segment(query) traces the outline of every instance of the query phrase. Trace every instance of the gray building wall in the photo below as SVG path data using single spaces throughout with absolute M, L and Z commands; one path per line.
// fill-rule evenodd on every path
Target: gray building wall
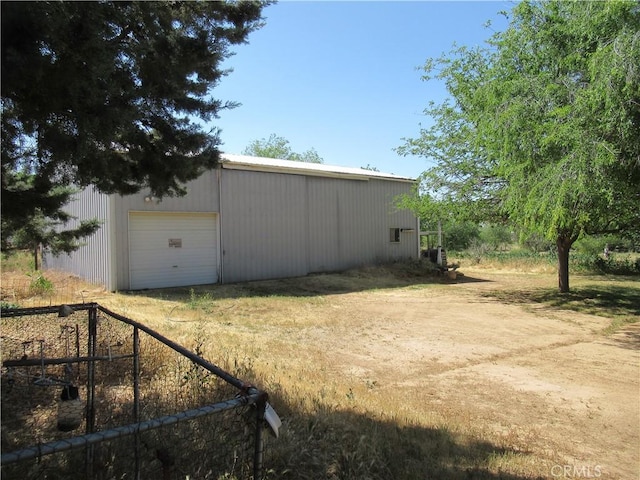
M 306 184 L 304 176 L 273 173 L 229 170 L 222 169 L 222 212 L 221 219 L 223 282 L 235 282 L 239 281 L 299 276 L 307 274 L 306 217 L 307 212 L 306 197 Z
M 113 209 L 114 197 L 97 192 L 93 187 L 88 187 L 74 196 L 73 200 L 64 209 L 74 217 L 64 228 L 75 228 L 83 220 L 96 218 L 102 222 L 100 229 L 90 237 L 81 241 L 82 245 L 79 249 L 71 254 L 63 254 L 57 257 L 45 252 L 43 259 L 44 268 L 60 270 L 75 274 L 92 283 L 103 285 L 108 289 L 112 290 L 117 288 L 115 281 L 114 241 L 115 234 Z
M 100 194 L 88 187 L 68 206 L 70 213 L 80 218 L 100 218 L 104 226 L 77 252 L 57 258 L 46 257 L 46 267 L 69 271 L 114 290 L 129 289 L 129 212 L 202 212 L 219 213 L 220 279 L 223 283 L 251 280 L 300 276 L 315 272 L 338 271 L 358 266 L 396 259 L 418 257 L 418 234 L 416 217 L 409 210 L 398 211 L 394 206 L 395 196 L 410 192 L 413 184 L 409 181 L 353 175 L 343 178 L 311 171 L 306 174 L 235 169 L 230 165 L 207 172 L 187 185 L 187 196 L 156 200 L 147 192 L 126 196 Z M 390 228 L 411 229 L 400 235 L 400 243 L 390 243 Z
M 417 223 L 415 216 L 409 211 L 398 211 L 394 206 L 394 200 L 398 195 L 409 193 L 411 189 L 411 183 L 372 179 L 366 181 L 308 177 L 309 233 L 308 244 L 309 272 L 316 272 L 342 270 L 356 266 L 403 258 L 416 258 L 418 250 L 418 235 L 415 230 Z M 402 233 L 399 243 L 390 243 L 389 238 L 389 228 L 399 228 L 414 229 L 413 233 Z
M 393 205 L 395 196 L 410 192 L 412 183 L 374 179 L 364 180 L 342 179 L 290 174 L 227 170 L 223 169 L 221 230 L 222 236 L 223 281 L 228 282 L 297 276 L 315 272 L 336 271 L 392 259 L 416 258 L 418 250 L 417 220 L 410 211 L 396 211 Z M 402 233 L 400 243 L 390 243 L 389 228 L 402 228 L 413 229 L 413 233 Z

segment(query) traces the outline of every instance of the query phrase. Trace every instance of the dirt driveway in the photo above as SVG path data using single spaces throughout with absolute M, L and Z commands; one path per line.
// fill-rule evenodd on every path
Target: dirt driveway
M 331 305 L 337 316 L 350 319 L 342 332 L 327 332 L 335 326 L 316 329 L 306 340 L 326 350 L 335 369 L 383 388 L 412 390 L 424 388 L 424 412 L 446 410 L 450 416 L 467 418 L 495 438 L 521 445 L 543 458 L 551 459 L 548 478 L 640 478 L 640 323 L 635 323 L 608 336 L 601 332 L 611 321 L 602 317 L 523 304 L 500 302 L 484 293 L 513 288 L 505 280 L 508 276 L 482 273 L 482 281 L 469 281 L 474 272 L 466 272 L 468 280 L 436 289 L 405 288 L 352 293 L 340 296 Z

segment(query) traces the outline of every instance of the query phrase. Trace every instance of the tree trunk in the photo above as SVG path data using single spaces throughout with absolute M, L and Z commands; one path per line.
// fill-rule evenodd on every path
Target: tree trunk
M 556 244 L 557 244 L 558 254 L 558 270 L 559 292 L 562 293 L 566 293 L 570 291 L 569 284 L 569 252 L 571 247 L 575 240 L 574 238 L 562 236 L 558 236 Z
M 37 271 L 39 270 L 38 259 L 38 255 L 39 245 L 36 245 L 33 250 L 34 258 L 34 270 Z

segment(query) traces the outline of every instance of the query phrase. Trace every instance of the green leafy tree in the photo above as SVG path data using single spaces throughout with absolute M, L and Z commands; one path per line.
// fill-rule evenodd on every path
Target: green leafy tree
M 314 148 L 312 148 L 302 153 L 293 152 L 289 144 L 290 142 L 283 137 L 278 136 L 272 133 L 268 139 L 253 140 L 242 152 L 245 155 L 261 157 L 321 164 L 323 160 Z
M 487 47 L 459 48 L 425 64 L 425 80 L 436 78 L 445 81 L 451 99 L 439 104 L 431 103 L 425 112 L 434 122 L 398 149 L 400 153 L 424 155 L 437 163 L 422 176 L 421 192 L 429 192 L 404 201 L 423 215 L 443 216 L 448 215 L 488 222 L 508 221 L 525 234 L 537 233 L 555 242 L 558 252 L 558 279 L 560 292 L 569 292 L 569 251 L 576 240 L 585 234 L 618 233 L 637 236 L 640 226 L 640 13 L 640 3 L 629 1 L 590 2 L 556 1 L 533 2 L 525 1 L 516 5 L 511 13 L 509 27 L 491 38 Z
M 201 125 L 236 104 L 213 99 L 212 89 L 228 71 L 221 69 L 221 62 L 230 55 L 229 46 L 245 42 L 249 33 L 260 26 L 263 2 L 5 2 L 1 2 L 2 26 L 2 120 L 2 249 L 10 248 L 27 232 L 50 232 L 49 226 L 71 220 L 61 211 L 74 189 L 93 184 L 102 192 L 130 194 L 148 187 L 156 197 L 184 194 L 184 183 L 195 178 L 218 162 L 220 141 L 217 130 L 207 131 Z M 98 226 L 94 223 L 77 226 L 68 246 Z M 39 240 L 56 250 L 68 235 L 54 237 L 42 234 Z
M 463 222 L 453 222 L 443 225 L 442 228 L 445 235 L 445 249 L 453 251 L 462 251 L 468 249 L 472 243 L 480 238 L 480 228 L 476 223 L 468 221 Z
M 503 224 L 489 224 L 481 226 L 479 239 L 495 250 L 503 249 L 513 243 L 513 235 L 509 227 Z

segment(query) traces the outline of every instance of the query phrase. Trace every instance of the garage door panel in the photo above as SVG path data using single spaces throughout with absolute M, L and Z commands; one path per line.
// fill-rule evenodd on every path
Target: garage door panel
M 173 287 L 203 284 L 203 281 L 195 280 L 193 278 L 208 278 L 210 275 L 210 269 L 204 266 L 199 269 L 195 269 L 191 268 L 187 270 L 178 268 L 165 267 L 167 268 L 141 269 L 132 272 L 132 280 L 136 282 L 132 288 L 136 289 L 149 288 L 158 288 Z M 205 279 L 204 283 L 215 283 L 215 281 L 207 282 Z
M 133 241 L 138 243 L 136 250 L 143 251 L 156 250 L 175 251 L 179 253 L 195 250 L 210 250 L 211 246 L 218 242 L 213 236 L 197 236 L 194 232 L 190 232 L 188 237 L 183 234 L 183 232 L 177 233 L 154 233 L 154 235 L 149 237 L 137 237 L 133 231 L 130 235 Z M 177 248 L 170 246 L 170 240 L 178 240 L 181 246 Z
M 179 263 L 187 263 L 191 269 L 197 269 L 198 267 L 217 268 L 217 263 L 215 258 L 213 258 L 209 249 L 198 249 L 191 252 L 178 253 L 174 252 L 166 252 L 162 253 L 154 251 L 148 251 L 149 254 L 157 254 L 157 258 L 151 265 L 146 258 L 139 253 L 148 253 L 139 251 L 130 261 L 131 269 L 152 268 L 158 268 L 163 265 L 173 266 Z
M 143 259 L 133 259 L 131 263 L 131 269 L 154 268 L 159 268 L 163 265 L 171 266 L 178 265 L 187 266 L 192 269 L 195 269 L 199 267 L 208 267 L 217 268 L 217 263 L 214 259 L 205 257 L 205 254 L 202 254 L 194 255 L 168 255 L 164 258 L 159 259 L 151 264 Z M 206 256 L 210 257 L 210 252 L 206 252 Z
M 218 281 L 218 266 L 217 218 L 215 214 L 166 213 L 130 212 L 130 252 L 130 288 L 134 289 L 179 286 L 213 283 Z

